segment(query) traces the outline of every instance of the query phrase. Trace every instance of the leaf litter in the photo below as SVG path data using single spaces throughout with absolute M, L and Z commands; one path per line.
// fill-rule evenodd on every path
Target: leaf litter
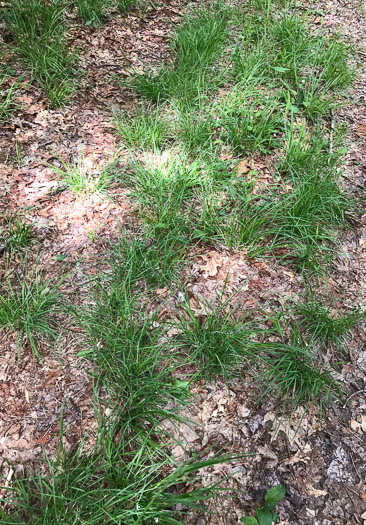
M 349 345 L 351 361 L 342 371 L 342 380 L 361 387 L 345 409 L 339 404 L 334 407 L 334 415 L 322 419 L 315 408 L 304 416 L 301 407 L 289 418 L 278 418 L 276 401 L 256 402 L 261 394 L 254 383 L 217 381 L 213 384 L 202 383 L 191 387 L 195 402 L 182 414 L 196 424 L 193 429 L 184 424 L 178 425 L 176 437 L 186 443 L 185 453 L 228 449 L 247 453 L 248 457 L 206 469 L 213 480 L 225 479 L 224 486 L 236 489 L 226 501 L 209 501 L 206 506 L 213 514 L 187 516 L 186 524 L 231 524 L 253 509 L 253 502 L 260 501 L 267 489 L 278 483 L 286 484 L 288 496 L 280 509 L 281 525 L 295 525 L 343 523 L 349 525 L 365 520 L 364 485 L 365 431 L 366 399 L 364 385 L 366 368 L 365 337 L 364 329 L 358 326 Z M 67 190 L 57 192 L 57 182 L 43 163 L 55 160 L 54 155 L 67 159 L 75 156 L 82 147 L 103 158 L 117 150 L 110 124 L 103 114 L 103 109 L 130 103 L 131 94 L 113 83 L 113 73 L 124 71 L 127 61 L 138 68 L 144 61 L 157 62 L 167 56 L 167 18 L 174 22 L 179 20 L 182 8 L 169 5 L 156 8 L 145 22 L 132 15 L 125 19 L 123 25 L 117 20 L 110 21 L 96 31 L 86 27 L 74 33 L 74 45 L 82 48 L 81 67 L 87 72 L 81 81 L 81 101 L 64 110 L 45 109 L 40 92 L 30 84 L 26 86 L 27 94 L 17 98 L 22 107 L 13 125 L 0 128 L 1 151 L 0 170 L 1 212 L 27 205 L 42 251 L 42 261 L 51 262 L 49 274 L 60 272 L 58 256 L 65 255 L 67 263 L 78 268 L 66 285 L 76 301 L 85 302 L 84 281 L 96 258 L 105 248 L 100 238 L 112 238 L 118 223 L 130 226 L 134 221 L 129 201 L 122 193 L 111 200 L 78 200 Z M 33 359 L 28 347 L 18 362 L 14 339 L 10 336 L 2 342 L 0 373 L 0 436 L 1 466 L 6 479 L 10 480 L 13 474 L 6 460 L 12 461 L 22 470 L 22 462 L 32 464 L 41 454 L 43 445 L 50 456 L 57 449 L 61 417 L 65 426 L 64 445 L 68 450 L 93 422 L 93 408 L 89 393 L 89 375 L 77 366 L 78 338 L 68 335 L 61 341 L 62 365 L 46 348 L 43 367 Z M 270 299 L 281 304 L 303 292 L 294 272 L 282 268 L 273 260 L 254 262 L 235 250 L 207 248 L 204 253 L 194 252 L 189 273 L 192 279 L 189 289 L 193 308 L 202 311 L 202 301 L 212 301 L 222 289 L 227 296 L 234 293 L 234 301 L 254 308 L 259 304 L 265 307 Z M 337 285 L 357 293 L 366 287 L 366 227 L 364 217 L 355 232 L 344 239 L 344 251 L 348 256 L 337 260 L 334 272 Z M 343 119 L 356 123 L 349 137 L 351 145 L 347 160 L 347 176 L 361 186 L 365 183 L 366 152 L 364 126 L 364 107 L 359 105 L 343 111 Z M 365 28 L 358 11 L 343 2 L 327 2 L 322 22 L 331 31 L 341 23 L 353 41 L 365 42 Z M 237 166 L 237 175 L 245 178 L 252 170 L 259 173 L 256 184 L 267 184 L 272 175 L 267 159 L 243 159 Z M 365 102 L 366 91 L 361 81 L 355 91 L 356 100 Z M 14 155 L 16 143 L 20 148 L 22 161 L 15 165 L 9 161 Z M 171 290 L 163 288 L 156 290 L 157 302 L 171 295 Z M 323 9 L 323 3 L 312 3 L 312 10 Z M 1 262 L 1 276 L 7 272 L 4 258 Z M 166 315 L 173 315 L 174 309 L 167 308 Z M 214 515 L 220 506 L 220 516 Z M 168 336 L 175 336 L 174 328 Z

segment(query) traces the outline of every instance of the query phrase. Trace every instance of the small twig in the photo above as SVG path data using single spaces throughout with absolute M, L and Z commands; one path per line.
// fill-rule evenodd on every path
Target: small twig
M 363 478 L 362 477 L 359 473 L 357 468 L 354 462 L 352 453 L 350 451 L 350 455 L 352 463 L 356 472 L 358 476 L 360 481 L 363 482 Z
M 25 124 L 33 128 L 37 128 L 38 126 L 35 124 L 31 122 L 25 120 L 19 119 L 15 121 L 17 122 L 15 123 Z
M 343 410 L 346 407 L 349 400 L 356 395 L 362 393 L 366 393 L 366 390 L 360 390 L 358 391 L 357 391 L 349 396 L 346 400 L 344 405 L 343 406 Z
M 123 65 L 115 64 L 100 64 L 99 67 L 111 67 L 116 68 L 123 69 L 124 66 Z

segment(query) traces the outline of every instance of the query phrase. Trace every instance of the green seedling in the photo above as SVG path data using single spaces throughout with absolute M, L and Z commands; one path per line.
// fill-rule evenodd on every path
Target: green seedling
M 114 160 L 100 164 L 94 156 L 88 156 L 87 158 L 82 150 L 77 159 L 70 163 L 68 163 L 62 159 L 57 157 L 62 167 L 60 167 L 50 164 L 46 164 L 51 170 L 60 176 L 60 184 L 69 189 L 79 196 L 101 194 L 106 194 L 108 189 L 110 188 L 115 177 L 114 169 L 118 161 Z
M 264 505 L 256 509 L 256 514 L 257 518 L 249 516 L 242 517 L 240 520 L 242 522 L 246 525 L 272 525 L 272 523 L 277 523 L 278 519 L 278 514 L 274 510 L 279 501 L 285 496 L 286 492 L 286 488 L 281 485 L 277 485 L 268 490 L 265 497 Z

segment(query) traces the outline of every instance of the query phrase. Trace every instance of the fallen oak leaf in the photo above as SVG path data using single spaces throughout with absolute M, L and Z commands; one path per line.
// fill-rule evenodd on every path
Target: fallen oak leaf
M 240 176 L 248 173 L 252 170 L 251 169 L 248 163 L 248 159 L 244 159 L 238 164 L 236 172 L 238 176 Z
M 299 449 L 296 453 L 296 454 L 287 459 L 285 459 L 285 464 L 288 465 L 293 465 L 299 462 L 309 463 L 310 459 L 310 455 L 307 454 L 311 454 L 311 449 L 310 445 L 307 444 L 303 449 Z
M 43 433 L 36 442 L 35 445 L 35 446 L 40 445 L 46 445 L 47 442 L 51 439 L 52 435 L 49 431 L 47 431 Z
M 24 95 L 22 96 L 17 98 L 16 101 L 17 102 L 25 102 L 23 103 L 28 104 L 32 103 L 33 99 L 33 97 L 31 96 Z
M 209 252 L 210 258 L 204 255 L 200 257 L 204 260 L 207 261 L 207 265 L 200 266 L 201 270 L 206 273 L 211 277 L 217 275 L 218 271 L 218 267 L 221 267 L 224 260 L 224 257 L 219 254 L 218 252 L 213 251 Z

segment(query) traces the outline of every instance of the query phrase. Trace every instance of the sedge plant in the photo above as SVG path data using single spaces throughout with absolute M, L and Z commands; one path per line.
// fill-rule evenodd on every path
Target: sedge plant
M 113 181 L 116 176 L 115 171 L 117 160 L 107 160 L 100 163 L 94 155 L 89 156 L 85 156 L 84 151 L 80 151 L 77 158 L 70 163 L 60 158 L 56 157 L 61 165 L 61 167 L 53 164 L 47 164 L 47 167 L 60 176 L 60 184 L 72 191 L 78 196 L 82 196 L 106 194 L 108 190 L 112 185 Z
M 19 356 L 23 347 L 27 343 L 36 357 L 43 361 L 39 346 L 43 340 L 52 347 L 59 339 L 59 315 L 65 311 L 65 302 L 60 288 L 66 276 L 56 277 L 47 277 L 45 269 L 40 267 L 37 260 L 34 268 L 30 271 L 27 257 L 25 257 L 19 270 L 15 271 L 14 275 L 8 277 L 5 283 L 0 284 L 0 326 L 5 336 L 11 333 L 16 334 L 16 344 Z

